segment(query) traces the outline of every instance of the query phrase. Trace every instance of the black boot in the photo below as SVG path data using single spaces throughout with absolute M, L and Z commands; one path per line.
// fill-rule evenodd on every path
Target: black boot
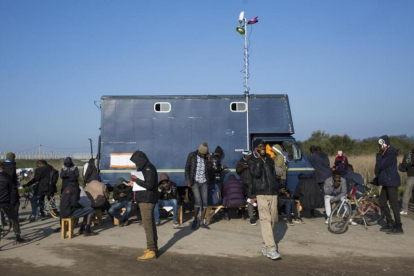
M 387 232 L 387 234 L 391 234 L 398 235 L 404 234 L 402 227 L 402 224 L 400 223 L 396 224 L 398 223 L 396 223 L 393 229 L 391 230 L 393 231 Z
M 394 227 L 394 225 L 393 221 L 388 222 L 387 220 L 387 224 L 381 228 L 380 227 L 380 231 L 385 232 L 389 232 L 393 231 Z
M 14 244 L 17 245 L 15 244 L 20 244 L 25 243 L 29 241 L 29 239 L 24 239 L 19 236 L 21 235 L 16 235 L 16 238 Z
M 85 224 L 82 222 L 78 233 L 79 235 L 83 235 L 84 234 Z

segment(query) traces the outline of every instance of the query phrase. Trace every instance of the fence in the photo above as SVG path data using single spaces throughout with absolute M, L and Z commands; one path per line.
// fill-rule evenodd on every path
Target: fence
M 17 159 L 29 159 L 33 160 L 40 159 L 63 159 L 67 157 L 71 157 L 73 159 L 87 160 L 91 158 L 91 154 L 89 153 L 73 153 L 51 152 L 42 152 L 40 156 L 38 152 L 15 152 L 16 158 Z M 0 160 L 4 160 L 6 157 L 6 153 L 8 152 L 0 152 Z

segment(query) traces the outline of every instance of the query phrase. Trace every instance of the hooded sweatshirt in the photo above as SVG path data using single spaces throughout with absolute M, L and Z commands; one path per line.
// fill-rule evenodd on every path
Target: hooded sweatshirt
M 64 160 L 64 164 L 61 169 L 60 176 L 62 180 L 62 184 L 61 193 L 67 186 L 69 181 L 69 177 L 72 175 L 75 175 L 78 180 L 79 177 L 79 173 L 78 169 L 73 163 L 71 158 L 69 157 L 68 157 Z
M 314 168 L 315 170 L 316 181 L 319 183 L 324 183 L 326 179 L 332 176 L 332 171 L 330 167 L 330 165 L 329 158 L 327 154 L 323 152 L 318 152 L 309 156 L 309 160 Z
M 400 177 L 397 170 L 397 160 L 398 150 L 391 146 L 389 146 L 384 155 L 377 153 L 376 158 L 376 165 L 375 169 L 378 179 L 378 184 L 384 186 L 396 187 L 400 186 L 401 182 Z
M 143 151 L 137 151 L 131 156 L 130 160 L 136 165 L 137 171 L 142 171 L 144 178 L 144 180 L 137 179 L 135 182 L 142 187 L 146 189 L 145 191 L 136 191 L 136 201 L 139 203 L 149 203 L 156 204 L 158 201 L 158 178 L 157 171 L 153 164 L 149 162 L 147 157 Z
M 133 197 L 133 194 L 132 187 L 123 183 L 125 181 L 118 181 L 113 191 L 113 198 L 119 202 L 127 201 L 131 201 Z M 124 197 L 119 196 L 123 193 L 124 195 Z
M 165 200 L 178 199 L 178 196 L 177 187 L 175 183 L 170 181 L 169 177 L 168 174 L 164 173 L 163 172 L 160 176 L 159 182 L 159 186 L 158 190 L 159 194 L 159 199 L 161 200 Z M 168 180 L 169 182 L 169 188 L 167 189 L 162 189 L 160 185 L 161 183 L 162 182 L 166 180 Z

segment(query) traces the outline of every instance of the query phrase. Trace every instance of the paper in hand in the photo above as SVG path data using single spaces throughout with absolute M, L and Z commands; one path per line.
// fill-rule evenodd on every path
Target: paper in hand
M 146 191 L 146 188 L 143 187 L 138 185 L 138 184 L 134 182 L 133 185 L 133 186 L 132 190 L 135 191 Z
M 143 181 L 145 181 L 143 174 L 141 171 L 134 171 L 130 173 L 132 174 L 130 175 L 133 175 L 137 177 L 139 179 Z

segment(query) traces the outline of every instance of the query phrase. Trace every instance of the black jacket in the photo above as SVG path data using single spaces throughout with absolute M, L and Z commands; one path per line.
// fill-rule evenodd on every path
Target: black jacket
M 132 187 L 129 186 L 124 184 L 119 184 L 121 185 L 116 185 L 113 190 L 113 198 L 119 202 L 127 201 L 131 201 L 133 197 L 133 194 Z M 123 193 L 126 195 L 123 197 L 121 197 L 120 194 Z
M 138 203 L 151 203 L 156 204 L 158 201 L 158 176 L 157 171 L 153 164 L 149 162 L 147 157 L 143 151 L 137 151 L 131 156 L 130 160 L 137 166 L 137 171 L 141 171 L 144 177 L 144 181 L 137 179 L 136 183 L 146 189 L 146 191 L 140 191 L 136 192 L 136 196 L 135 198 Z
M 329 158 L 327 154 L 323 152 L 318 152 L 308 156 L 308 158 L 315 170 L 316 181 L 319 183 L 324 183 L 326 179 L 332 176 L 332 171 L 330 167 L 330 165 Z
M 405 154 L 403 158 L 402 162 L 399 166 L 401 172 L 406 172 L 408 177 L 413 177 L 414 175 L 414 155 L 412 152 L 408 152 L 410 153 Z
M 64 165 L 62 167 L 60 173 L 60 178 L 62 179 L 62 183 L 61 192 L 62 194 L 63 191 L 67 186 L 69 182 L 69 179 L 70 175 L 75 175 L 78 179 L 79 177 L 79 173 L 78 169 L 73 163 L 71 158 L 69 157 L 68 157 L 64 160 L 64 164 L 68 164 L 69 166 L 69 168 Z
M 299 199 L 302 207 L 306 210 L 311 210 L 311 209 L 323 207 L 324 202 L 320 188 L 318 184 L 311 174 L 299 174 L 299 181 L 297 185 L 295 190 L 294 197 Z
M 260 158 L 256 158 L 253 153 L 247 161 L 252 179 L 252 184 L 249 188 L 249 194 L 252 198 L 258 195 L 278 195 L 279 191 L 279 183 L 276 178 L 276 175 L 274 166 L 274 162 L 267 153 L 264 161 Z
M 397 166 L 397 160 L 398 150 L 391 146 L 387 150 L 384 155 L 377 153 L 376 158 L 376 165 L 375 170 L 377 177 L 377 182 L 379 185 L 386 186 L 396 187 L 400 186 L 401 182 L 400 177 L 398 173 Z
M 20 197 L 18 191 L 18 182 L 16 170 L 16 163 L 14 162 L 4 162 L 4 172 L 8 174 L 11 177 L 12 181 L 12 182 L 11 203 L 13 204 L 16 202 L 18 202 Z
M 236 171 L 239 176 L 240 176 L 240 180 L 241 180 L 244 186 L 244 192 L 246 197 L 251 198 L 251 197 L 249 194 L 249 188 L 251 185 L 251 180 L 252 178 L 250 173 L 249 168 L 244 168 L 244 165 L 247 164 L 247 160 L 246 160 L 242 157 L 236 164 Z
M 88 163 L 88 166 L 86 171 L 84 174 L 84 183 L 85 185 L 90 182 L 95 175 L 99 174 L 99 172 L 95 164 L 95 159 L 91 158 Z
M 33 179 L 28 182 L 25 186 L 30 186 L 34 184 L 35 183 L 39 183 L 36 185 L 38 185 L 36 189 L 34 189 L 34 194 L 40 196 L 44 195 L 48 195 L 50 187 L 49 188 L 50 180 L 50 170 L 51 172 L 49 165 L 43 165 L 45 166 L 36 169 L 35 172 Z
M 82 206 L 83 205 L 79 204 L 80 195 L 80 191 L 79 184 L 76 182 L 69 182 L 67 186 L 63 192 L 61 196 L 60 203 L 60 214 L 61 218 L 67 218 L 72 216 L 76 208 L 81 208 Z
M 190 181 L 191 185 L 191 187 L 194 183 L 196 175 L 197 163 L 197 158 L 198 150 L 194 152 L 191 152 L 188 156 L 187 161 L 185 167 L 185 178 L 186 182 Z M 209 182 L 210 184 L 210 175 L 212 170 L 212 163 L 205 158 L 204 157 L 205 169 L 205 176 L 208 184 Z
M 0 172 L 0 203 L 4 203 L 8 204 L 11 203 L 11 196 L 13 183 L 12 185 L 12 179 L 7 173 L 3 171 L 4 172 Z

